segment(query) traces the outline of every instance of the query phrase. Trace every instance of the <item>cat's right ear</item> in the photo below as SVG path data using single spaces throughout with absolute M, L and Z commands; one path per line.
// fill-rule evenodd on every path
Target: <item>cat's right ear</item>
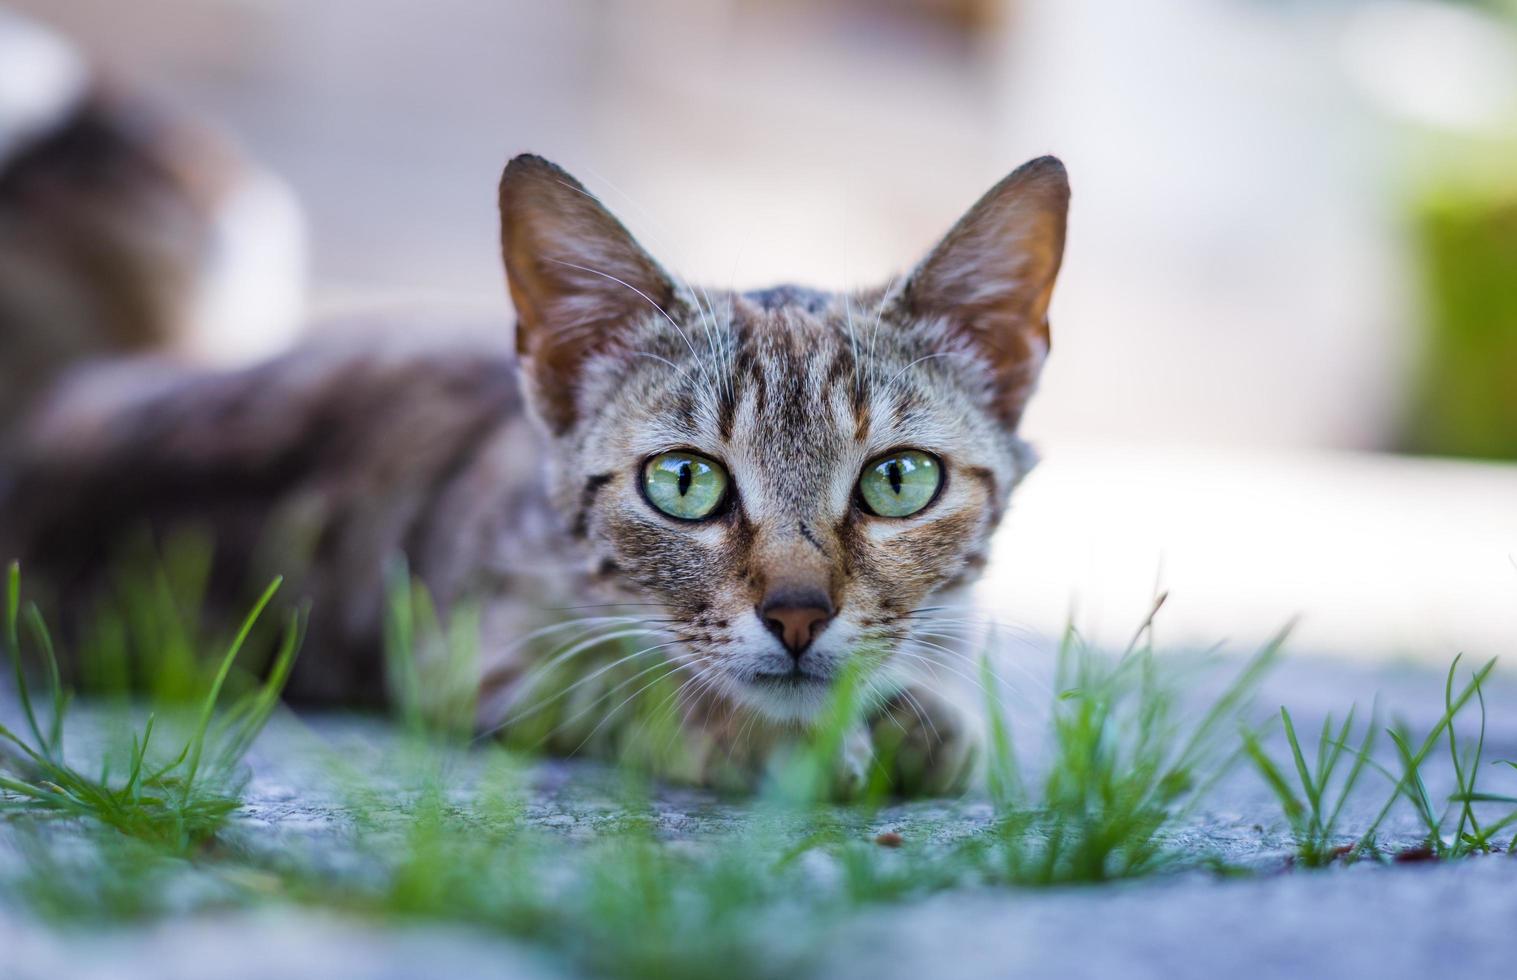
M 550 428 L 560 435 L 574 425 L 581 368 L 589 357 L 618 348 L 629 322 L 667 309 L 674 297 L 673 282 L 616 218 L 572 176 L 542 157 L 520 154 L 506 165 L 499 188 L 502 251 L 511 296 L 517 312 L 516 344 L 534 407 Z
M 1050 345 L 1048 309 L 1063 253 L 1070 189 L 1064 165 L 1054 157 L 1042 157 L 1021 166 L 988 191 L 959 221 L 909 277 L 900 296 L 911 315 L 939 324 L 943 331 L 977 353 L 992 370 L 991 407 L 1008 428 L 1014 430 L 1033 391 Z

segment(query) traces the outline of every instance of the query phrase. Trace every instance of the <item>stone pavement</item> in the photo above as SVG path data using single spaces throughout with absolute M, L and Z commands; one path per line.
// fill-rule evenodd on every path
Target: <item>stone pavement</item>
M 1493 977 L 1511 974 L 1511 928 L 1517 920 L 1517 860 L 1504 853 L 1451 864 L 1361 865 L 1315 873 L 1287 870 L 1279 812 L 1251 773 L 1241 772 L 1219 790 L 1208 813 L 1183 830 L 1183 844 L 1260 870 L 1253 876 L 1230 878 L 1195 872 L 1106 886 L 1040 890 L 970 889 L 860 911 L 830 937 L 817 975 L 836 977 L 1228 977 L 1232 980 L 1310 977 Z M 220 913 L 141 926 L 63 930 L 37 924 L 0 894 L 0 979 L 313 977 L 332 978 L 563 976 L 562 964 L 518 943 L 461 927 L 377 925 L 308 910 Z M 276 728 L 259 744 L 251 800 L 236 832 L 279 842 L 318 838 L 340 819 L 298 747 L 312 734 L 331 739 L 377 727 L 371 722 L 313 718 L 296 734 Z M 1383 708 L 1417 726 L 1430 724 L 1441 712 L 1442 676 L 1417 666 L 1366 667 L 1308 661 L 1286 664 L 1263 691 L 1263 706 L 1288 702 L 1304 733 L 1320 727 L 1322 712 L 1381 694 Z M 592 765 L 545 762 L 527 818 L 545 829 L 588 837 L 613 811 L 594 788 L 606 774 Z M 744 804 L 686 790 L 669 790 L 656 801 L 660 828 L 669 838 L 694 838 L 742 822 Z M 1499 674 L 1488 690 L 1487 758 L 1517 758 L 1517 685 Z M 948 822 L 984 820 L 984 805 L 925 802 L 901 805 L 880 814 L 882 826 L 938 811 Z M 1362 826 L 1378 804 L 1378 789 L 1349 810 L 1347 827 Z M 1436 799 L 1448 775 L 1447 755 L 1437 754 L 1428 781 Z M 1403 816 L 1393 827 L 1392 842 L 1415 841 L 1415 829 Z M 1487 787 L 1511 789 L 1508 771 L 1492 769 Z

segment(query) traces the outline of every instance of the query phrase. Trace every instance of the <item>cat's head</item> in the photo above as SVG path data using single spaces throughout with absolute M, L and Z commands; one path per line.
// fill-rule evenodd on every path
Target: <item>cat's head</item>
M 1064 167 L 1051 156 L 1031 161 L 987 192 L 913 271 L 885 288 L 840 295 L 786 286 L 747 294 L 692 288 L 662 268 L 579 182 L 541 157 L 521 156 L 509 162 L 500 185 L 503 254 L 518 319 L 516 340 L 530 406 L 552 441 L 549 482 L 570 526 L 592 551 L 596 578 L 621 598 L 661 606 L 681 657 L 711 689 L 778 719 L 807 719 L 824 703 L 829 686 L 852 655 L 883 664 L 880 683 L 903 682 L 933 653 L 915 637 L 916 615 L 940 593 L 977 575 L 1012 488 L 1031 464 L 1016 429 L 1049 349 L 1048 305 L 1062 255 L 1069 190 Z

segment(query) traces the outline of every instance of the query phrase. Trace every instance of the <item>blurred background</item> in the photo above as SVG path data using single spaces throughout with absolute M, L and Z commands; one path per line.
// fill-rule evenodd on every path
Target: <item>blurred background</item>
M 459 305 L 509 317 L 496 243 L 495 184 L 504 159 L 526 149 L 555 159 L 597 192 L 669 266 L 711 285 L 749 287 L 785 280 L 832 288 L 878 282 L 908 267 L 988 185 L 1026 158 L 1052 152 L 1066 160 L 1074 188 L 1069 247 L 1053 311 L 1054 353 L 1024 429 L 1046 458 L 1021 491 L 982 592 L 1000 620 L 1054 633 L 1070 614 L 1097 638 L 1125 638 L 1160 583 L 1172 593 L 1160 640 L 1252 643 L 1299 614 L 1298 650 L 1345 656 L 1446 658 L 1517 647 L 1517 118 L 1517 0 L 559 0 L 132 0 L 12 0 L 11 9 L 73 41 L 107 74 L 219 127 L 273 178 L 249 207 L 284 222 L 286 246 L 261 257 L 300 286 L 237 293 L 215 356 L 235 362 L 285 345 L 311 314 L 399 302 Z

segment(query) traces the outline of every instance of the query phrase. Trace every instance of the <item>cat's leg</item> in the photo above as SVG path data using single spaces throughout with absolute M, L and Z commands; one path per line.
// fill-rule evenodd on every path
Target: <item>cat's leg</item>
M 909 686 L 896 693 L 875 711 L 843 733 L 831 758 L 821 761 L 819 773 L 802 768 L 803 777 L 819 781 L 808 790 L 839 802 L 862 798 L 876 769 L 883 766 L 893 792 L 908 796 L 940 796 L 962 792 L 971 782 L 982 750 L 979 718 L 948 696 L 923 686 Z M 680 730 L 681 751 L 665 755 L 659 776 L 669 779 L 722 790 L 751 792 L 776 779 L 784 779 L 798 761 L 813 750 L 808 739 L 791 727 L 767 722 L 741 710 L 697 715 L 685 718 Z
M 968 788 L 981 754 L 982 736 L 978 720 L 973 713 L 942 694 L 919 685 L 906 687 L 889 699 L 871 719 L 870 727 L 875 759 L 887 769 L 894 792 L 908 796 L 936 796 L 956 794 Z
M 875 755 L 872 735 L 867 723 L 859 722 L 843 733 L 835 752 L 814 769 L 806 757 L 816 749 L 804 733 L 790 726 L 769 722 L 740 709 L 723 718 L 704 717 L 688 719 L 682 731 L 684 754 L 669 757 L 681 768 L 661 775 L 708 788 L 745 792 L 760 791 L 768 784 L 798 777 L 810 785 L 795 788 L 838 802 L 860 799 L 868 786 Z

